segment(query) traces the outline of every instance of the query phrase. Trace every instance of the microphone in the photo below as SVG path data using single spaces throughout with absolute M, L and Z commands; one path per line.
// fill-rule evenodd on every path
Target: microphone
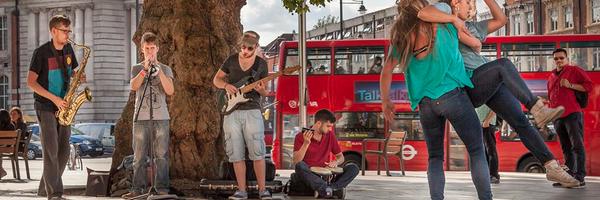
M 151 62 L 150 65 L 149 75 L 150 73 L 152 77 L 153 76 L 157 76 L 160 69 L 159 65 L 158 67 L 157 64 L 155 62 Z

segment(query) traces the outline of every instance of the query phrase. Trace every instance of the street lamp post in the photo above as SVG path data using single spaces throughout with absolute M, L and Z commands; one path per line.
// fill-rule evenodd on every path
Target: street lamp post
M 359 10 L 358 10 L 360 14 L 364 14 L 367 11 L 364 5 L 362 0 L 358 1 L 359 0 L 353 0 L 349 2 L 344 2 L 344 0 L 340 0 L 340 39 L 343 40 L 344 38 L 344 34 L 343 15 L 343 4 L 360 4 Z

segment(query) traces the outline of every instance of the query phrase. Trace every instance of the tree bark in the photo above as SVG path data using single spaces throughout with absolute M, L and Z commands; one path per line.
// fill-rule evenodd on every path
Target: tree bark
M 133 40 L 138 46 L 142 33 L 150 31 L 156 33 L 159 38 L 158 60 L 168 65 L 173 69 L 175 90 L 174 95 L 168 98 L 168 105 L 170 116 L 170 144 L 169 149 L 171 186 L 182 191 L 191 182 L 198 181 L 204 178 L 216 178 L 220 162 L 225 158 L 220 116 L 216 106 L 215 89 L 212 83 L 213 76 L 227 56 L 236 51 L 236 44 L 242 32 L 242 26 L 240 22 L 240 9 L 246 4 L 246 0 L 145 0 L 140 24 Z M 125 156 L 133 154 L 131 142 L 132 138 L 132 126 L 135 96 L 132 90 L 128 102 L 116 126 L 116 145 L 111 166 L 112 192 L 122 191 L 130 186 L 122 181 L 126 178 L 124 173 L 115 173 Z

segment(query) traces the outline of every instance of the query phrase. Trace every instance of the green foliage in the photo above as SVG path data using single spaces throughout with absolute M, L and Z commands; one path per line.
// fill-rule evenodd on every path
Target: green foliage
M 308 6 L 304 7 L 302 7 L 303 2 L 306 1 L 311 5 L 315 6 L 324 7 L 325 3 L 333 1 L 334 0 L 282 0 L 284 6 L 289 12 L 299 14 L 308 12 L 309 10 Z

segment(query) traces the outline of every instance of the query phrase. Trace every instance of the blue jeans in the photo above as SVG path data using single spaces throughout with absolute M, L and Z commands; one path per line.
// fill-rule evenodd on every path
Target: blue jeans
M 133 139 L 132 144 L 134 152 L 133 170 L 134 170 L 131 192 L 144 193 L 147 186 L 147 175 L 148 151 L 149 145 L 152 145 L 154 159 L 156 170 L 154 188 L 159 192 L 169 192 L 169 156 L 168 152 L 170 135 L 169 124 L 169 120 L 158 120 L 153 123 L 148 120 L 139 120 L 133 124 Z M 152 132 L 152 128 L 154 128 L 154 132 Z
M 482 135 L 482 129 L 478 118 L 470 100 L 462 89 L 457 88 L 443 95 L 437 99 L 432 99 L 427 97 L 422 99 L 419 105 L 419 110 L 420 120 L 425 136 L 429 157 L 428 172 L 428 180 L 431 198 L 435 200 L 444 199 L 444 192 L 445 178 L 443 169 L 444 155 L 444 140 L 446 120 L 449 120 L 466 147 L 469 154 L 471 174 L 473 182 L 476 188 L 479 199 L 492 199 L 488 164 L 486 160 Z
M 310 170 L 310 166 L 309 166 L 303 161 L 301 161 L 295 165 L 295 172 L 303 183 L 307 184 L 312 189 L 320 193 L 324 193 L 327 186 L 327 183 L 321 178 Z M 352 180 L 358 175 L 359 171 L 358 165 L 350 164 L 342 168 L 344 169 L 342 174 L 336 176 L 332 182 L 330 186 L 333 190 L 339 190 L 344 188 L 351 183 Z
M 467 88 L 467 91 L 475 108 L 476 108 L 486 103 L 499 88 L 503 84 L 527 109 L 531 109 L 538 99 L 533 95 L 520 75 L 513 63 L 508 58 L 501 58 L 487 63 L 479 67 L 473 71 L 473 75 L 471 79 L 474 85 L 474 88 Z
M 549 150 L 544 142 L 537 129 L 532 126 L 529 120 L 524 114 L 519 101 L 525 105 L 530 110 L 537 100 L 530 91 L 514 66 L 508 59 L 503 58 L 488 63 L 480 67 L 475 70 L 471 79 L 474 85 L 474 89 L 467 89 L 469 96 L 473 103 L 473 107 L 478 107 L 483 104 L 487 105 L 511 126 L 518 134 L 522 142 L 531 153 L 543 164 L 555 158 Z
M 257 108 L 252 110 L 236 110 L 229 114 L 224 116 L 223 128 L 225 139 L 225 149 L 229 162 L 235 162 L 245 160 L 245 147 L 248 148 L 248 156 L 250 160 L 259 160 L 264 159 L 266 152 L 266 148 L 264 138 L 264 123 L 262 114 Z
M 554 124 L 557 133 L 560 139 L 560 142 L 565 159 L 565 165 L 569 167 L 570 171 L 574 177 L 580 181 L 584 181 L 584 177 L 586 176 L 585 163 L 585 152 L 583 130 L 583 117 L 582 112 L 575 112 L 565 117 L 557 119 Z

